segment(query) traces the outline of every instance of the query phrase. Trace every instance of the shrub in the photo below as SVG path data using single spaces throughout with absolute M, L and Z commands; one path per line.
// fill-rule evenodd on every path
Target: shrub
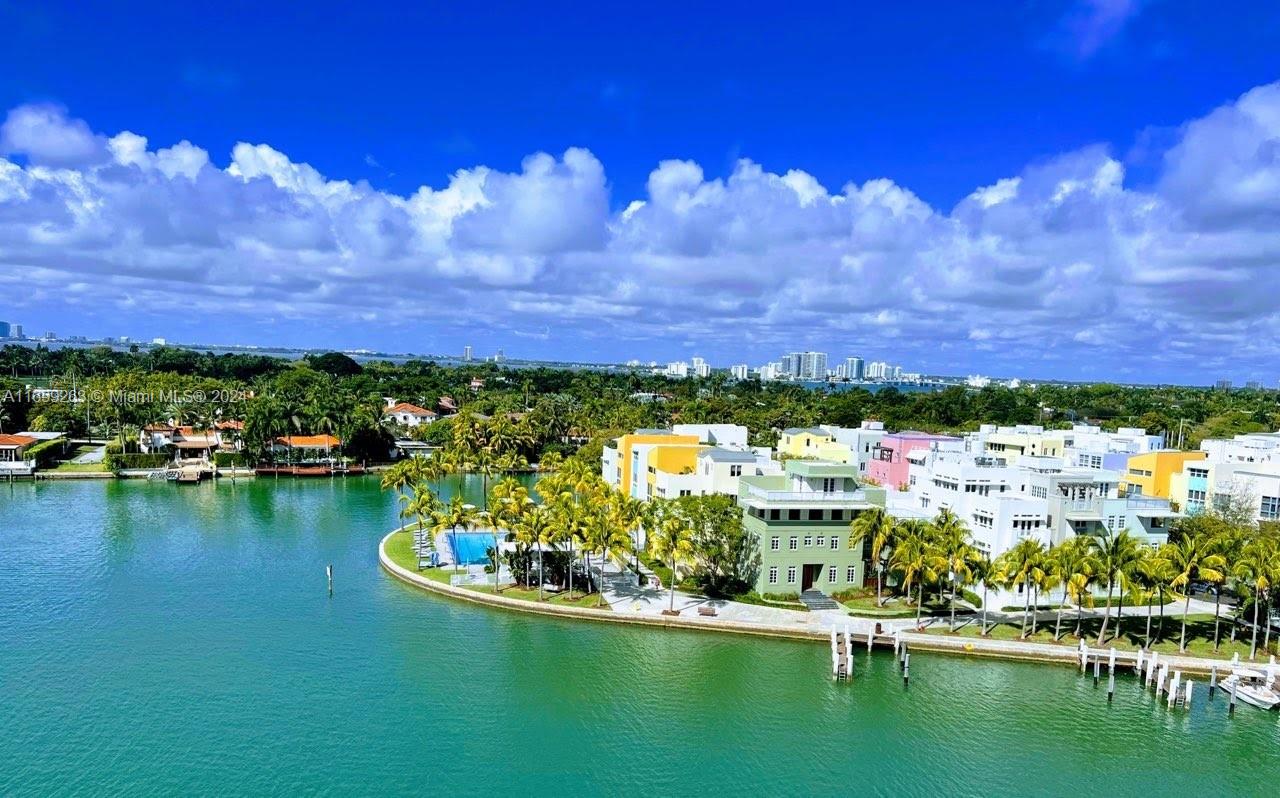
M 128 469 L 155 469 L 163 467 L 169 463 L 169 456 L 164 453 L 131 453 L 123 454 L 116 452 L 109 452 L 104 459 L 106 469 L 114 473 Z
M 983 603 L 979 595 L 967 589 L 962 589 L 960 592 L 960 597 L 977 609 L 981 609 Z
M 235 467 L 242 467 L 250 465 L 248 456 L 241 452 L 219 451 L 213 454 L 214 464 L 220 468 Z

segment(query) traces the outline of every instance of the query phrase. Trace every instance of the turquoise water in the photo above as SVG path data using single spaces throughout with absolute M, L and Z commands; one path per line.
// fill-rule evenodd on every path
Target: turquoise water
M 476 532 L 466 533 L 452 533 L 446 533 L 445 538 L 456 563 L 463 565 L 480 564 L 486 564 L 490 562 L 487 551 L 495 546 L 495 536 L 491 533 Z
M 479 608 L 423 594 L 386 576 L 377 566 L 376 543 L 396 521 L 396 504 L 371 478 L 183 485 L 137 482 L 0 485 L 0 795 L 312 794 L 747 795 L 1273 795 L 1280 766 L 1280 717 L 1243 706 L 1228 720 L 1224 701 L 1201 698 L 1191 712 L 1171 712 L 1124 678 L 1113 703 L 1072 669 L 914 654 L 909 690 L 888 655 L 858 656 L 855 683 L 834 685 L 827 676 L 830 655 L 824 645 L 557 621 Z M 335 569 L 334 596 L 326 595 L 325 565 Z

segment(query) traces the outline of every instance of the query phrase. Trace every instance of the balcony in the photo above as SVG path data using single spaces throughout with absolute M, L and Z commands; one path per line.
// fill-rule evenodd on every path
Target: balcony
M 768 490 L 745 482 L 741 484 L 743 497 L 769 503 L 800 504 L 811 505 L 816 504 L 825 505 L 840 504 L 847 505 L 867 502 L 867 493 L 862 490 L 829 492 L 813 491 Z

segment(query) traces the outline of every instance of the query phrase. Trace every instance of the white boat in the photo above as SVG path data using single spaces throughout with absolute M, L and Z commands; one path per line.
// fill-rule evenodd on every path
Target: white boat
M 1225 691 L 1229 693 L 1233 691 L 1240 700 L 1251 705 L 1264 709 L 1272 709 L 1280 705 L 1280 695 L 1268 683 L 1268 675 L 1260 671 L 1249 669 L 1236 669 L 1222 681 L 1222 685 Z

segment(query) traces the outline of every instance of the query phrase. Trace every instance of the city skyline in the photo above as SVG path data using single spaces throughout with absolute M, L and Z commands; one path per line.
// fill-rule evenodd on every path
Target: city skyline
M 674 63 L 653 65 L 651 42 L 620 31 L 604 8 L 581 15 L 573 31 L 548 31 L 551 47 L 525 42 L 519 12 L 478 35 L 453 17 L 362 15 L 362 42 L 431 42 L 392 64 L 381 48 L 361 47 L 359 63 L 321 59 L 302 49 L 260 60 L 280 44 L 279 17 L 241 26 L 249 40 L 231 58 L 219 27 L 189 26 L 181 15 L 148 23 L 54 2 L 35 10 L 0 7 L 0 18 L 20 34 L 0 62 L 0 92 L 0 281 L 8 290 L 0 315 L 23 319 L 28 335 L 76 322 L 87 335 L 415 352 L 519 351 L 529 359 L 613 362 L 701 357 L 725 366 L 788 350 L 884 353 L 924 374 L 1026 374 L 1048 379 L 1136 382 L 1273 381 L 1280 312 L 1261 290 L 1280 262 L 1280 237 L 1273 224 L 1280 197 L 1280 94 L 1270 43 L 1277 15 L 1261 10 L 1209 20 L 1178 3 L 1047 3 L 997 20 L 941 8 L 926 23 L 904 9 L 836 10 L 820 31 L 806 18 L 731 21 L 740 38 L 713 39 L 701 55 L 659 30 Z M 451 81 L 408 81 L 414 70 L 441 69 L 479 39 L 511 48 L 502 56 L 543 81 L 536 86 L 496 69 L 465 91 Z M 771 42 L 788 69 L 761 75 L 753 42 Z M 146 65 L 144 103 L 110 90 L 138 79 L 133 63 Z M 494 113 L 524 102 L 556 107 L 556 114 Z M 715 14 L 689 10 L 692 30 L 725 25 Z M 66 69 L 54 69 L 36 54 L 53 46 L 67 53 Z M 137 60 L 104 56 L 119 40 L 137 43 Z M 1019 42 L 977 57 L 972 42 Z M 583 83 L 556 80 L 566 62 Z M 166 37 L 185 55 L 147 46 Z M 324 103 L 284 103 L 291 96 L 325 97 Z M 936 52 L 943 61 L 918 63 L 918 52 Z

